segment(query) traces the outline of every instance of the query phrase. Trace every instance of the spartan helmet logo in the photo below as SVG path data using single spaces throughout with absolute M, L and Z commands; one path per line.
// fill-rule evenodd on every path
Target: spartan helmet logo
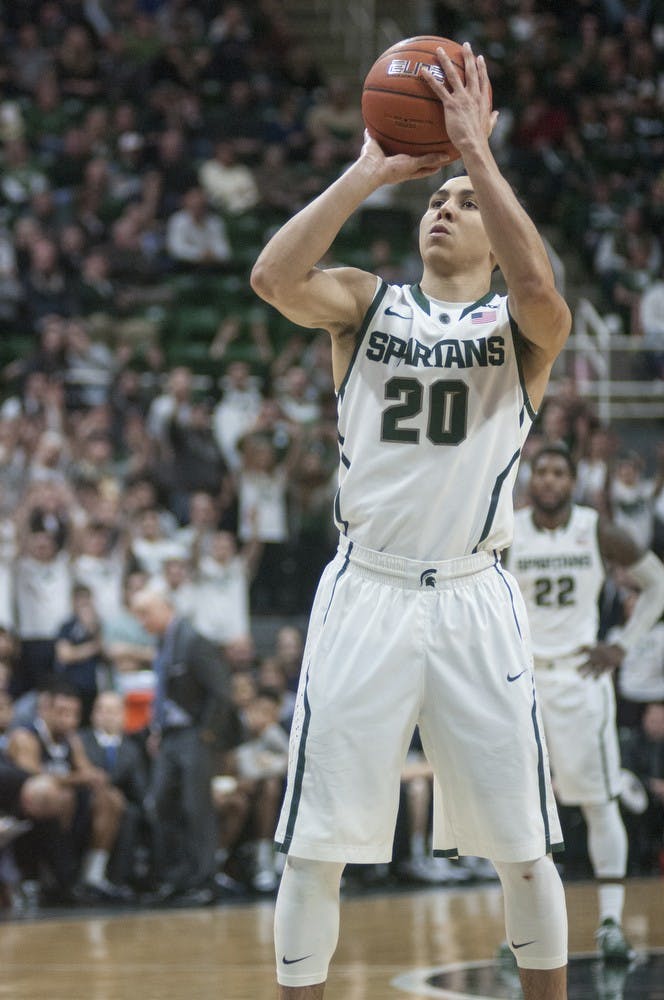
M 428 587 L 435 588 L 436 584 L 436 578 L 437 570 L 433 567 L 422 572 L 420 578 L 420 585 Z

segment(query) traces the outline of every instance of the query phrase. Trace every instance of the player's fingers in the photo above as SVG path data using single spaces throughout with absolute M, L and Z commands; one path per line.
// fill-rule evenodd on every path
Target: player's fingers
M 430 87 L 437 96 L 443 100 L 448 96 L 450 92 L 445 85 L 445 82 L 433 74 L 431 72 L 427 67 L 422 66 L 419 71 L 419 75 Z
M 436 50 L 437 57 L 445 73 L 446 80 L 450 86 L 454 89 L 462 86 L 460 75 L 456 66 L 443 48 L 439 46 Z
M 483 94 L 487 92 L 489 87 L 489 78 L 485 60 L 483 55 L 479 55 L 477 58 L 477 73 L 480 89 Z
M 473 53 L 470 43 L 466 42 L 463 45 L 463 53 L 465 72 L 465 80 L 466 88 L 473 92 L 480 91 L 480 85 L 477 61 Z

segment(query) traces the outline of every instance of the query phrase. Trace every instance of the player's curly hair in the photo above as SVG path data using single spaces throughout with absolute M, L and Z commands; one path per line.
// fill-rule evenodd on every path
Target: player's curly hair
M 546 455 L 551 455 L 563 458 L 567 463 L 570 472 L 573 478 L 576 478 L 576 464 L 567 446 L 562 443 L 554 443 L 541 446 L 532 457 L 530 462 L 531 468 L 534 471 L 539 460 Z

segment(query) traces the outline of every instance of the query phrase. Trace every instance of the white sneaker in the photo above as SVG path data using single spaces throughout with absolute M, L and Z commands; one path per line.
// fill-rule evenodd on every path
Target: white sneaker
M 415 881 L 430 884 L 452 884 L 466 881 L 471 877 L 467 871 L 446 858 L 437 858 L 425 856 L 406 860 L 401 864 L 399 869 L 400 873 Z
M 493 865 L 489 859 L 481 857 L 473 857 L 469 856 L 463 858 L 461 863 L 474 879 L 486 881 L 494 881 L 498 880 L 498 875 Z
M 278 877 L 273 868 L 261 868 L 255 874 L 252 880 L 252 887 L 257 891 L 263 893 L 271 893 L 275 891 L 278 885 L 279 881 Z

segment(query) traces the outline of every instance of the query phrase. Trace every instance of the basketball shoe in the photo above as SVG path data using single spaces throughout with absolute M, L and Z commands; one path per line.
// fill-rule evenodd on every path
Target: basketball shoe
M 635 958 L 635 951 L 627 940 L 621 927 L 613 918 L 609 917 L 602 921 L 595 935 L 599 950 L 605 962 L 629 964 Z

